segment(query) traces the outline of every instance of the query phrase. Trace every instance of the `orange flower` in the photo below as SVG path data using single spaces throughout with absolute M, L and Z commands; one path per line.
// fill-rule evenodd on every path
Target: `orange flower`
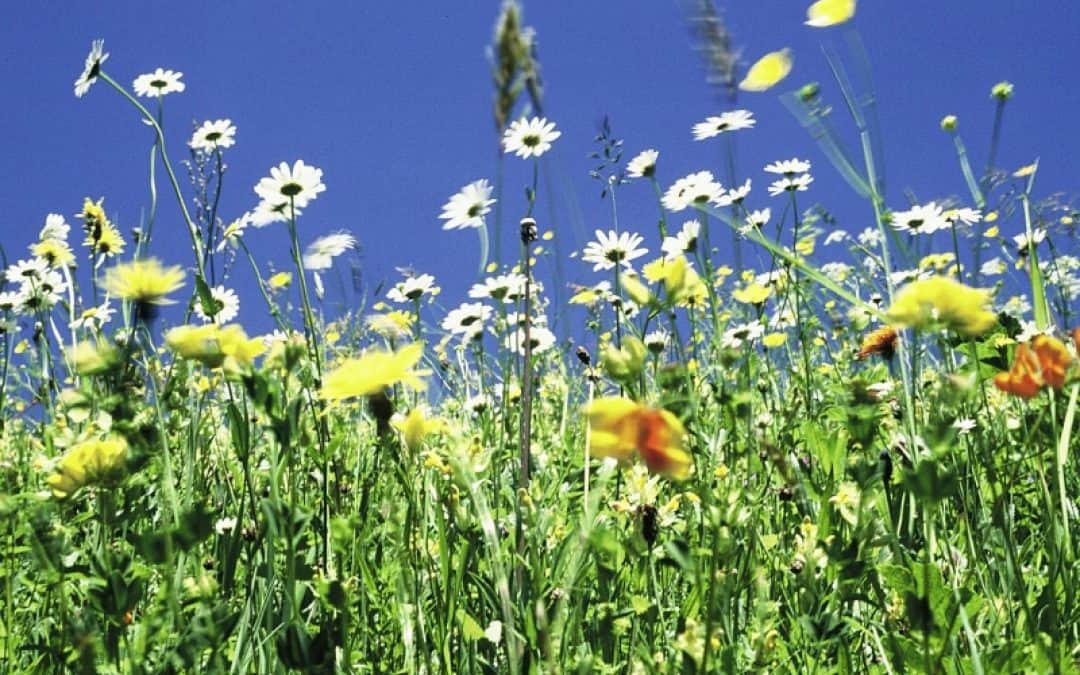
M 1038 357 L 1025 342 L 1017 347 L 1012 368 L 1007 372 L 998 373 L 994 378 L 994 383 L 1001 391 L 1026 398 L 1032 398 L 1037 395 L 1043 385 Z
M 1080 354 L 1080 325 L 1072 330 L 1072 337 L 1077 353 Z
M 1073 358 L 1064 343 L 1054 338 L 1040 334 L 1033 339 L 1032 346 L 1038 356 L 1042 371 L 1043 378 L 1047 385 L 1059 390 L 1064 386 L 1066 371 L 1072 366 Z
M 894 354 L 898 333 L 892 326 L 886 326 L 873 331 L 865 336 L 860 346 L 860 350 L 857 354 L 857 359 L 862 360 L 877 353 L 887 360 L 891 360 Z
M 609 397 L 595 400 L 587 408 L 591 429 L 590 454 L 600 457 L 614 457 L 624 462 L 636 451 L 651 472 L 661 474 L 676 480 L 683 480 L 688 477 L 692 466 L 692 457 L 683 448 L 683 438 L 686 432 L 679 419 L 667 410 L 650 408 L 621 397 Z
M 1067 371 L 1073 364 L 1074 358 L 1062 342 L 1052 337 L 1039 334 L 1029 343 L 1018 345 L 1012 367 L 1009 371 L 997 374 L 994 379 L 995 385 L 1004 392 L 1031 399 L 1046 385 L 1058 390 L 1064 386 Z

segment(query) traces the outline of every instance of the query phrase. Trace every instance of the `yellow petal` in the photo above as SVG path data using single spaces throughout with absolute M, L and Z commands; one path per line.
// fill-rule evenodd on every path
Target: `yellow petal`
M 790 49 L 785 49 L 768 53 L 751 66 L 745 77 L 739 85 L 740 90 L 755 92 L 765 91 L 776 85 L 788 75 L 792 67 L 793 61 Z
M 856 8 L 856 0 L 819 0 L 808 7 L 806 25 L 814 27 L 827 27 L 846 22 L 854 16 Z

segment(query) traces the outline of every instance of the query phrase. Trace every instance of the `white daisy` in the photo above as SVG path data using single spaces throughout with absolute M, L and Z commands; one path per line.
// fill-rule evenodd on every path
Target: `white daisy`
M 512 122 L 505 131 L 503 137 L 503 145 L 506 153 L 513 153 L 522 158 L 527 158 L 531 156 L 539 157 L 550 149 L 552 142 L 561 136 L 561 132 L 554 129 L 556 125 L 545 118 L 533 117 L 530 121 L 524 118 Z
M 735 131 L 754 127 L 756 123 L 751 112 L 746 110 L 734 110 L 723 113 L 719 116 L 708 117 L 705 121 L 695 124 L 693 128 L 694 140 L 703 140 L 714 137 L 726 132 Z
M 469 337 L 474 337 L 482 333 L 484 325 L 491 318 L 493 311 L 492 307 L 479 303 L 463 303 L 457 308 L 450 311 L 441 323 L 442 328 L 453 334 Z
M 54 213 L 49 213 L 46 218 L 46 222 L 39 234 L 39 241 L 56 240 L 66 242 L 70 231 L 70 225 L 66 221 L 63 215 Z
M 104 40 L 98 39 L 92 42 L 91 49 L 86 58 L 83 72 L 77 79 L 74 84 L 74 92 L 77 97 L 81 98 L 86 93 L 96 80 L 100 72 L 100 67 L 107 59 L 109 55 L 103 51 Z
M 0 311 L 16 311 L 22 306 L 24 298 L 24 294 L 17 291 L 4 291 L 0 293 Z
M 183 73 L 157 68 L 154 72 L 138 76 L 133 83 L 133 89 L 137 95 L 145 97 L 157 97 L 176 92 L 183 92 L 186 85 L 181 80 Z
M 1018 251 L 1019 255 L 1024 256 L 1028 254 L 1029 245 L 1029 241 L 1036 246 L 1044 240 L 1047 232 L 1043 229 L 1033 229 L 1031 238 L 1029 239 L 1026 233 L 1022 233 L 1013 237 L 1013 241 Z
M 605 234 L 600 230 L 595 230 L 596 240 L 587 244 L 582 255 L 583 261 L 594 263 L 594 271 L 611 269 L 618 265 L 627 268 L 631 268 L 631 261 L 647 253 L 649 249 L 637 248 L 644 240 L 641 235 L 625 232 L 619 233 L 612 230 Z
M 647 349 L 654 354 L 660 354 L 670 344 L 670 336 L 664 329 L 658 329 L 644 335 L 643 342 Z
M 843 230 L 838 229 L 830 232 L 826 237 L 824 241 L 825 246 L 844 241 L 849 238 L 849 234 Z
M 712 204 L 716 206 L 726 206 L 731 203 L 726 196 L 722 185 L 714 180 L 712 173 L 708 171 L 702 171 L 691 174 L 676 181 L 667 191 L 662 199 L 663 206 L 670 211 L 676 212 L 681 211 L 693 205 Z
M 537 355 L 549 350 L 557 341 L 556 336 L 546 327 L 537 325 L 530 328 L 529 340 L 532 346 L 532 354 Z M 524 329 L 515 329 L 506 336 L 504 343 L 505 347 L 523 355 L 525 351 Z
M 794 158 L 789 160 L 776 161 L 763 167 L 765 172 L 783 175 L 789 177 L 793 176 L 796 174 L 805 173 L 809 171 L 811 167 L 811 162 Z
M 389 300 L 400 303 L 410 303 L 419 299 L 426 294 L 432 296 L 437 295 L 440 290 L 435 284 L 435 278 L 429 274 L 423 274 L 418 276 L 411 276 L 396 284 L 386 295 Z
M 880 245 L 882 238 L 881 231 L 877 228 L 871 227 L 867 227 L 857 237 L 859 243 L 866 247 L 871 247 Z
M 291 167 L 285 162 L 271 168 L 269 177 L 262 178 L 253 190 L 264 201 L 274 204 L 292 202 L 295 206 L 303 208 L 326 188 L 322 181 L 323 170 L 306 164 L 301 160 L 297 160 Z
M 822 273 L 835 282 L 840 283 L 846 280 L 853 271 L 853 267 L 847 264 L 840 262 L 830 262 L 822 264 L 821 269 Z
M 240 240 L 249 224 L 251 224 L 252 212 L 247 212 L 227 225 L 222 231 L 221 240 L 215 250 L 220 253 L 227 245 L 231 244 L 235 245 Z
M 806 191 L 809 185 L 813 180 L 809 173 L 791 177 L 785 177 L 771 183 L 768 190 L 770 196 L 777 196 L 785 192 Z
M 190 148 L 211 152 L 216 148 L 228 148 L 235 144 L 236 128 L 228 118 L 211 121 L 204 121 L 200 127 L 196 129 L 188 143 Z
M 943 217 L 951 223 L 961 223 L 965 225 L 972 225 L 982 220 L 982 215 L 978 210 L 969 208 L 955 208 L 944 211 Z
M 49 309 L 62 300 L 62 295 L 66 289 L 66 284 L 60 273 L 54 270 L 49 270 L 39 278 L 26 281 L 21 288 L 22 303 L 21 310 L 28 313 L 36 311 Z
M 81 316 L 69 324 L 72 329 L 84 328 L 91 329 L 99 329 L 110 321 L 115 314 L 115 310 L 112 306 L 111 301 L 107 299 L 103 304 L 93 307 L 91 307 L 83 311 Z
M 303 262 L 306 269 L 312 271 L 329 269 L 332 265 L 334 259 L 348 250 L 356 247 L 356 239 L 350 234 L 343 232 L 338 232 L 320 237 L 307 246 L 303 256 Z
M 767 208 L 751 211 L 747 216 L 747 224 L 753 227 L 760 228 L 764 227 L 769 221 L 771 217 L 771 209 Z
M 726 198 L 730 200 L 731 203 L 738 204 L 742 202 L 749 194 L 751 190 L 751 179 L 748 178 L 743 185 L 740 186 L 727 191 Z
M 6 277 L 9 283 L 15 283 L 24 284 L 37 283 L 44 279 L 50 268 L 47 261 L 38 257 L 33 257 L 26 259 L 20 260 L 8 267 L 6 271 Z
M 636 156 L 628 163 L 626 168 L 628 176 L 632 178 L 649 177 L 654 175 L 659 154 L 657 150 L 652 149 L 648 149 L 643 151 Z
M 204 322 L 215 322 L 219 324 L 225 324 L 233 320 L 238 314 L 240 303 L 238 296 L 232 289 L 228 289 L 219 284 L 210 290 L 210 294 L 214 301 L 221 306 L 212 316 L 205 313 L 201 302 L 195 302 L 195 314 Z
M 763 324 L 758 320 L 754 320 L 749 322 L 735 325 L 727 329 L 723 334 L 721 340 L 721 345 L 726 348 L 731 349 L 738 349 L 746 342 L 751 342 L 762 337 L 765 329 Z
M 956 429 L 959 435 L 964 435 L 970 432 L 976 428 L 977 424 L 975 420 L 971 418 L 959 418 L 954 421 L 951 426 Z
M 701 223 L 696 220 L 689 220 L 684 223 L 681 229 L 676 235 L 666 237 L 662 243 L 661 248 L 667 259 L 672 260 L 684 254 L 693 253 L 696 249 L 697 241 L 700 233 Z
M 234 529 L 237 523 L 237 519 L 234 517 L 225 517 L 216 521 L 214 525 L 214 530 L 219 536 L 223 536 Z
M 995 257 L 983 263 L 980 268 L 980 274 L 984 276 L 994 276 L 1002 274 L 1007 270 L 1007 264 L 999 257 Z
M 469 291 L 468 296 L 475 299 L 489 298 L 500 301 L 507 302 L 515 301 L 523 296 L 526 282 L 526 278 L 523 274 L 512 272 L 510 273 L 486 278 L 483 282 L 473 285 Z
M 448 230 L 471 227 L 476 228 L 484 226 L 484 216 L 491 211 L 490 206 L 497 201 L 491 197 L 492 188 L 486 179 L 480 179 L 465 186 L 445 204 L 439 218 L 446 221 L 441 229 Z
M 267 201 L 261 201 L 254 209 L 246 214 L 248 218 L 249 224 L 257 228 L 261 228 L 276 222 L 288 222 L 290 215 L 289 203 L 285 202 L 280 202 L 274 203 Z M 298 216 L 302 214 L 302 209 L 295 207 L 295 215 Z
M 892 214 L 890 224 L 896 230 L 913 234 L 931 234 L 940 230 L 948 229 L 951 225 L 943 213 L 941 207 L 934 202 L 923 205 L 917 205 L 906 211 L 899 211 Z

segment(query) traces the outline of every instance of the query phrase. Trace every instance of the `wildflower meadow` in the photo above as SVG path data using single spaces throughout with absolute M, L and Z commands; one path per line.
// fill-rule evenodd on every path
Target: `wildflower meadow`
M 313 155 L 279 157 L 253 182 L 229 173 L 229 161 L 247 151 L 239 112 L 188 122 L 166 114 L 194 81 L 166 67 L 136 71 L 149 55 L 124 54 L 99 38 L 72 71 L 71 105 L 112 111 L 148 139 L 141 219 L 123 224 L 88 179 L 83 200 L 44 206 L 40 221 L 5 235 L 0 300 L 0 673 L 1070 673 L 1080 671 L 1080 430 L 1080 252 L 1074 176 L 1043 175 L 1038 160 L 1016 167 L 996 162 L 1022 80 L 986 82 L 979 105 L 993 125 L 989 138 L 966 136 L 964 120 L 942 108 L 932 129 L 964 190 L 887 190 L 880 130 L 891 118 L 878 104 L 872 65 L 884 56 L 859 38 L 857 0 L 819 0 L 806 7 L 802 32 L 835 38 L 816 57 L 731 31 L 711 2 L 696 3 L 694 41 L 725 104 L 688 114 L 685 132 L 703 151 L 685 176 L 666 169 L 666 148 L 618 137 L 618 114 L 601 124 L 591 146 L 571 148 L 557 107 L 546 104 L 540 44 L 520 2 L 508 0 L 491 8 L 490 111 L 475 126 L 493 129 L 490 174 L 445 176 L 446 203 L 430 213 L 427 239 L 364 254 L 392 261 L 408 247 L 468 241 L 465 293 L 444 292 L 436 274 L 408 266 L 344 295 L 364 230 L 344 228 L 316 235 L 306 225 L 327 201 L 355 198 Z M 590 161 L 587 183 L 609 216 L 588 224 L 588 239 L 575 246 L 560 226 L 549 160 L 554 150 Z M 768 132 L 753 106 L 764 97 L 780 98 L 802 143 L 781 158 L 736 152 L 744 135 Z M 228 213 L 223 195 L 242 195 L 249 208 Z M 827 174 L 841 190 L 816 190 Z

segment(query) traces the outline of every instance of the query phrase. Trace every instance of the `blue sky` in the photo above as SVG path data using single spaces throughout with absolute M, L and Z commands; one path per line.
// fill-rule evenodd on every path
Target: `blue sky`
M 109 73 L 123 84 L 159 66 L 184 72 L 187 91 L 166 98 L 166 135 L 174 162 L 185 157 L 192 121 L 228 117 L 238 126 L 237 145 L 230 149 L 221 212 L 226 222 L 256 204 L 252 187 L 274 164 L 300 158 L 323 169 L 327 191 L 303 214 L 301 240 L 345 228 L 363 243 L 362 270 L 368 287 L 397 280 L 397 265 L 434 274 L 444 288 L 442 304 L 455 307 L 476 277 L 477 238 L 472 231 L 443 232 L 437 216 L 447 198 L 472 179 L 494 178 L 497 161 L 490 72 L 485 52 L 500 3 L 465 0 L 453 3 L 141 2 L 27 3 L 9 11 L 0 50 L 7 104 L 0 111 L 7 142 L 0 159 L 1 242 L 10 260 L 22 256 L 50 211 L 74 216 L 85 196 L 104 197 L 108 213 L 124 230 L 137 225 L 149 202 L 146 167 L 152 135 L 125 101 L 100 82 L 80 101 L 71 87 L 93 38 L 105 38 Z M 948 137 L 937 129 L 942 115 L 955 113 L 977 169 L 983 165 L 992 119 L 991 85 L 1003 79 L 1016 83 L 1016 95 L 1007 108 L 999 166 L 1011 169 L 1041 158 L 1037 195 L 1076 193 L 1080 182 L 1080 87 L 1075 86 L 1075 64 L 1080 63 L 1080 4 L 1072 2 L 861 2 L 854 23 L 822 31 L 802 26 L 806 3 L 788 0 L 724 3 L 725 18 L 747 63 L 773 49 L 792 47 L 796 68 L 781 87 L 762 94 L 743 94 L 735 107 L 752 109 L 759 124 L 738 137 L 739 173 L 754 178 L 750 207 L 772 206 L 762 165 L 795 156 L 813 161 L 815 181 L 806 199 L 822 201 L 853 232 L 872 223 L 872 212 L 850 192 L 777 96 L 815 79 L 833 103 L 841 103 L 820 52 L 822 42 L 841 47 L 844 30 L 857 29 L 869 51 L 880 102 L 890 206 L 904 208 L 908 189 L 921 201 L 967 194 Z M 692 141 L 691 125 L 731 107 L 708 88 L 680 3 L 637 0 L 623 3 L 553 1 L 525 3 L 525 19 L 538 33 L 547 114 L 564 133 L 542 163 L 539 226 L 554 229 L 567 280 L 590 284 L 603 277 L 567 254 L 584 246 L 594 229 L 612 227 L 610 207 L 588 175 L 599 121 L 607 114 L 628 158 L 648 147 L 659 149 L 662 184 L 707 168 L 722 176 L 722 143 Z M 646 235 L 648 248 L 658 253 L 654 200 L 647 185 L 632 184 L 618 191 L 620 226 Z M 190 264 L 186 235 L 175 203 L 163 198 L 151 253 L 171 263 Z M 286 229 L 275 226 L 250 232 L 248 240 L 261 261 L 288 268 Z M 503 206 L 510 224 L 522 210 L 529 164 L 508 156 Z M 240 319 L 257 331 L 270 325 L 245 271 L 232 280 L 244 302 Z M 1020 232 L 1020 222 L 1004 222 L 1004 234 Z

